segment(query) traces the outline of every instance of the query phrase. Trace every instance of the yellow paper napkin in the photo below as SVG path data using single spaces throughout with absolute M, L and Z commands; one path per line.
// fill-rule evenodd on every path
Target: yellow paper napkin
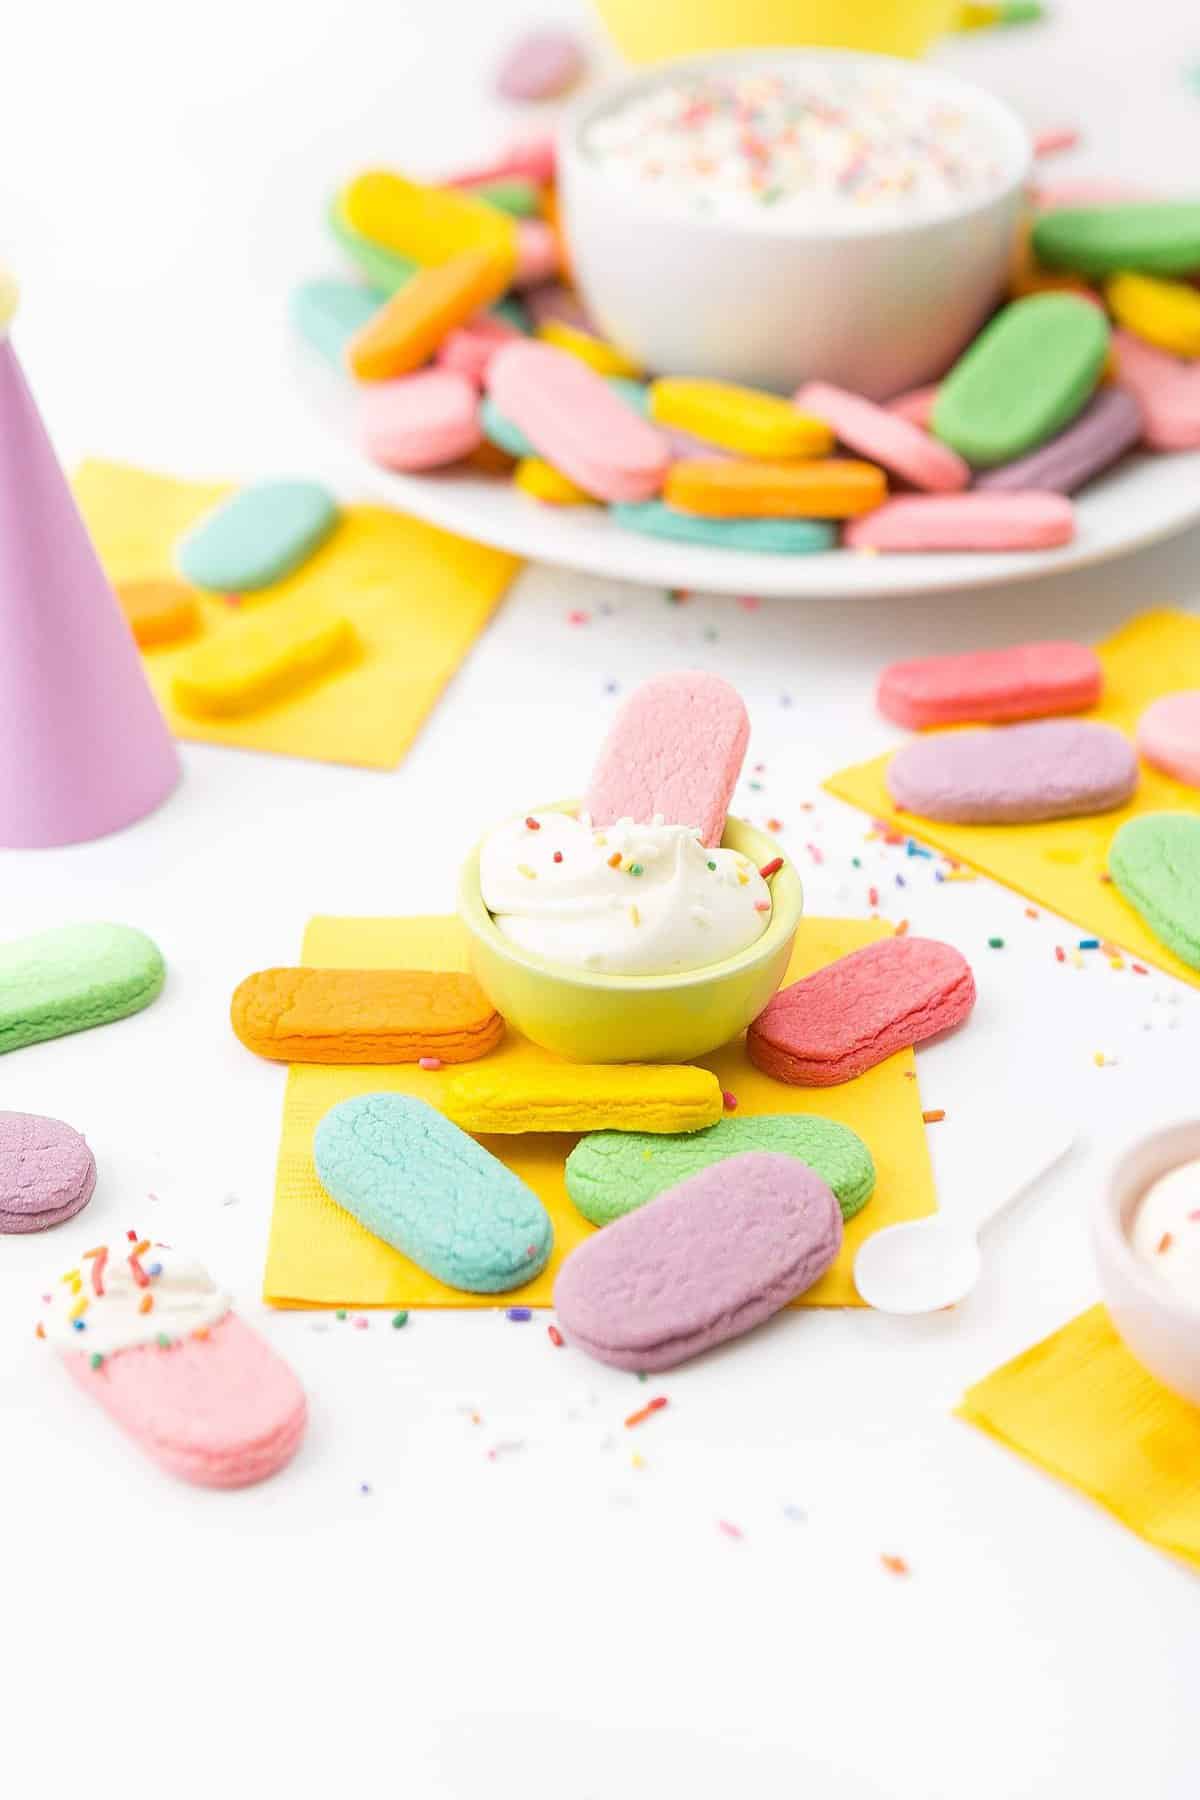
M 204 635 L 142 653 L 148 676 L 175 736 L 379 769 L 396 767 L 520 567 L 518 559 L 383 508 L 351 505 L 330 538 L 303 567 L 276 584 L 244 597 L 239 608 L 218 597 L 199 595 Z M 361 653 L 343 668 L 261 711 L 237 718 L 200 720 L 178 712 L 170 699 L 173 675 L 195 645 L 237 620 L 243 608 L 261 608 L 287 596 L 323 602 L 353 623 Z M 179 536 L 230 492 L 230 485 L 180 481 L 117 464 L 89 460 L 75 475 L 74 492 L 106 570 L 113 582 L 174 575 L 173 550 Z
M 266 1301 L 283 1306 L 494 1306 L 507 1301 L 449 1289 L 368 1232 L 329 1198 L 316 1179 L 311 1148 L 315 1125 L 332 1106 L 353 1095 L 383 1091 L 415 1094 L 437 1105 L 438 1085 L 455 1071 L 426 1072 L 413 1065 L 366 1068 L 297 1066 L 289 1070 L 264 1292 Z M 843 1250 L 833 1268 L 798 1304 L 861 1306 L 852 1280 L 853 1259 L 862 1240 L 884 1226 L 931 1213 L 936 1201 L 912 1050 L 903 1051 L 852 1082 L 828 1089 L 800 1089 L 776 1082 L 753 1067 L 741 1040 L 703 1061 L 737 1097 L 741 1114 L 814 1113 L 849 1125 L 867 1143 L 875 1163 L 878 1181 L 872 1200 L 846 1228 Z M 366 919 L 324 917 L 309 922 L 301 960 L 309 966 L 464 970 L 467 966 L 464 934 L 456 918 Z M 563 1256 L 592 1232 L 565 1192 L 564 1161 L 576 1137 L 550 1134 L 480 1139 L 538 1193 L 553 1218 L 555 1253 L 544 1272 L 510 1297 L 534 1305 L 550 1305 L 555 1274 Z M 794 980 L 890 932 L 883 922 L 804 919 L 786 980 Z M 558 1060 L 512 1031 L 488 1059 L 527 1064 Z
M 884 780 L 890 753 L 839 772 L 826 783 L 828 791 L 930 844 L 1075 922 L 1088 933 L 1117 944 L 1177 977 L 1200 987 L 1200 971 L 1190 968 L 1155 938 L 1105 875 L 1109 845 L 1117 829 L 1128 818 L 1160 810 L 1200 812 L 1200 793 L 1142 764 L 1140 784 L 1129 806 L 1098 816 L 1025 825 L 979 826 L 946 824 L 895 811 Z M 1178 689 L 1200 687 L 1200 618 L 1169 610 L 1156 610 L 1136 617 L 1097 648 L 1106 676 L 1101 702 L 1087 717 L 1114 725 L 1132 739 L 1140 715 L 1155 698 Z
M 1122 1344 L 1103 1306 L 1097 1305 L 968 1390 L 957 1413 L 1052 1474 L 1080 1489 L 1148 1542 L 1200 1567 L 1200 1410 L 1177 1398 L 1152 1378 Z

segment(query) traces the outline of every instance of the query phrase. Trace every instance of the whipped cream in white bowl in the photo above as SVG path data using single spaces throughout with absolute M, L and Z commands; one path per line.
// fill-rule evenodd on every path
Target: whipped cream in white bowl
M 648 825 L 628 820 L 594 829 L 589 818 L 548 810 L 510 820 L 489 834 L 480 849 L 479 874 L 481 897 L 501 932 L 512 942 L 551 961 L 595 972 L 620 975 L 675 975 L 711 966 L 753 945 L 767 929 L 772 909 L 770 888 L 751 859 L 735 849 L 704 847 L 697 830 L 664 822 L 660 814 Z

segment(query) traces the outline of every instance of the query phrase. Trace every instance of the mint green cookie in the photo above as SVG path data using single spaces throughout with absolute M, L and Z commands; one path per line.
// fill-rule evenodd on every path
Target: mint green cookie
M 723 548 L 786 554 L 804 554 L 831 549 L 836 539 L 835 528 L 829 523 L 799 519 L 708 518 L 680 511 L 658 500 L 636 503 L 614 503 L 609 510 L 614 522 L 626 529 L 656 537 Z
M 470 190 L 472 197 L 482 201 L 496 209 L 516 218 L 532 218 L 538 216 L 540 200 L 540 191 L 534 183 L 516 178 L 483 184 Z
M 942 382 L 932 413 L 932 432 L 978 468 L 1009 462 L 1051 438 L 1078 414 L 1098 385 L 1111 335 L 1101 308 L 1073 294 L 1053 292 L 1021 298 L 1003 309 L 979 335 Z
M 356 265 L 369 284 L 388 298 L 404 286 L 417 271 L 418 264 L 403 256 L 378 245 L 355 230 L 344 217 L 336 198 L 330 205 L 327 215 L 329 229 L 343 251 Z
M 318 279 L 304 283 L 292 291 L 291 314 L 294 325 L 307 342 L 331 363 L 342 369 L 346 343 L 378 310 L 387 297 L 379 291 L 353 282 L 334 279 Z
M 480 402 L 479 420 L 482 431 L 489 442 L 509 455 L 519 458 L 535 456 L 539 453 L 521 429 L 506 418 L 489 395 L 485 395 Z
M 649 418 L 650 404 L 648 384 L 631 377 L 619 376 L 611 376 L 605 378 L 610 389 L 639 415 Z
M 166 976 L 162 956 L 155 944 L 140 931 L 118 924 L 86 924 L 58 928 L 0 945 L 0 1053 L 118 1020 L 144 1008 L 159 994 Z
M 1189 966 L 1200 969 L 1200 818 L 1193 814 L 1159 812 L 1131 818 L 1115 834 L 1109 849 L 1109 872 L 1118 890 L 1140 916 L 1155 936 Z
M 833 1121 L 808 1114 L 730 1117 L 698 1132 L 678 1135 L 610 1131 L 584 1136 L 566 1159 L 566 1189 L 577 1208 L 591 1223 L 603 1227 L 713 1163 L 751 1150 L 791 1154 L 812 1168 L 835 1193 L 845 1221 L 856 1215 L 869 1200 L 875 1185 L 875 1168 L 868 1148 L 851 1129 Z
M 1126 271 L 1162 276 L 1184 276 L 1200 270 L 1200 203 L 1192 202 L 1131 203 L 1107 207 L 1059 209 L 1039 216 L 1032 230 L 1032 247 L 1038 261 L 1047 267 L 1069 269 L 1095 278 Z
M 309 481 L 266 481 L 239 490 L 199 521 L 176 545 L 176 562 L 180 575 L 200 589 L 217 593 L 253 591 L 280 580 L 313 555 L 338 523 L 339 509 L 334 497 L 320 484 Z

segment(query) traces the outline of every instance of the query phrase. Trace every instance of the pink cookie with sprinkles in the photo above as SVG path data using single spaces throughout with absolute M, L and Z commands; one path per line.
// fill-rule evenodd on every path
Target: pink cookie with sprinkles
M 803 412 L 824 420 L 844 447 L 884 467 L 914 487 L 928 492 L 951 493 L 967 488 L 972 472 L 963 457 L 894 411 L 826 382 L 809 382 L 794 395 L 795 405 Z
M 597 827 L 627 818 L 644 825 L 659 817 L 666 823 L 700 830 L 702 843 L 713 847 L 721 842 L 729 805 L 742 767 L 749 736 L 749 718 L 738 692 L 720 677 L 701 671 L 681 671 L 653 678 L 639 686 L 621 708 L 601 751 L 583 806 Z
M 299 1380 L 266 1341 L 232 1313 L 230 1301 L 196 1260 L 170 1247 L 140 1239 L 131 1231 L 124 1242 L 95 1247 L 52 1285 L 36 1333 L 58 1351 L 70 1375 L 151 1458 L 174 1475 L 201 1485 L 231 1489 L 261 1480 L 283 1468 L 299 1447 L 307 1423 L 307 1403 Z

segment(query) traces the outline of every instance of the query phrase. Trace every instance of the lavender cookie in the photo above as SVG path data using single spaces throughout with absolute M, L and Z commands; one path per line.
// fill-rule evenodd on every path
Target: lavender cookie
M 997 824 L 1032 822 L 1103 813 L 1127 803 L 1137 787 L 1138 771 L 1134 750 L 1120 732 L 1106 725 L 1088 721 L 1050 720 L 985 730 L 942 733 L 910 743 L 890 760 L 886 782 L 896 807 L 930 819 L 956 823 Z
M 752 1151 L 709 1166 L 596 1234 L 567 1257 L 555 1281 L 554 1300 L 559 1319 L 571 1342 L 602 1362 L 636 1371 L 661 1371 L 755 1327 L 813 1285 L 830 1267 L 842 1245 L 842 1215 L 832 1191 L 810 1168 L 788 1155 Z
M 1138 443 L 1142 430 L 1142 416 L 1134 397 L 1124 388 L 1111 386 L 1101 389 L 1075 421 L 1048 442 L 1022 458 L 978 474 L 973 485 L 979 490 L 1021 492 L 1032 490 L 1070 495 Z
M 47 1228 L 71 1218 L 85 1206 L 92 1196 L 96 1179 L 95 1159 L 82 1135 L 60 1120 L 24 1113 L 0 1112 L 0 1233 L 25 1233 Z

